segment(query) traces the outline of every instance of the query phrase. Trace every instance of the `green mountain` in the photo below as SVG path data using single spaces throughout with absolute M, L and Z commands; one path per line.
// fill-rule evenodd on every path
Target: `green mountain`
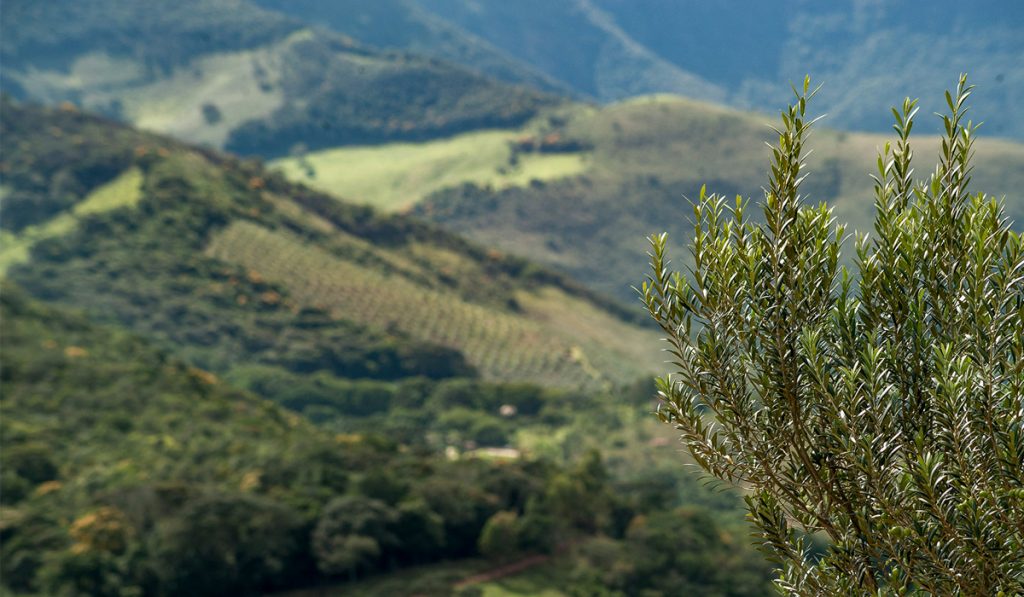
M 638 284 L 646 270 L 647 235 L 668 231 L 681 250 L 690 234 L 688 198 L 695 198 L 705 183 L 709 192 L 760 199 L 769 157 L 765 142 L 770 140 L 769 117 L 735 111 L 674 96 L 649 96 L 598 108 L 579 105 L 550 110 L 520 129 L 466 134 L 422 144 L 395 144 L 331 149 L 273 163 L 290 177 L 326 191 L 342 192 L 387 209 L 407 210 L 475 240 L 559 269 L 598 291 L 630 302 L 636 299 L 631 287 Z M 869 231 L 873 212 L 872 173 L 877 150 L 890 140 L 887 136 L 820 129 L 811 136 L 810 176 L 803 186 L 808 201 L 826 201 L 835 207 L 837 217 L 859 231 Z M 1024 145 L 982 137 L 977 143 L 973 188 L 1006 198 L 1010 217 L 1024 223 L 1024 203 L 1016 191 L 1024 186 Z M 937 137 L 914 136 L 920 173 L 939 149 Z
M 408 217 L 380 215 L 368 208 L 356 207 L 289 182 L 255 164 L 208 152 L 65 109 L 43 110 L 4 103 L 0 133 L 14 150 L 3 157 L 3 247 L 9 277 L 37 297 L 78 307 L 103 320 L 119 323 L 160 341 L 193 364 L 220 374 L 254 361 L 298 373 L 324 371 L 342 377 L 390 379 L 419 375 L 442 377 L 477 375 L 487 380 L 529 381 L 549 385 L 604 386 L 646 374 L 660 361 L 655 332 L 636 326 L 620 309 L 563 276 L 492 250 L 484 249 Z
M 5 65 L 0 83 L 10 95 L 52 105 L 66 101 L 128 122 L 145 129 L 169 134 L 188 141 L 244 154 L 283 155 L 308 148 L 399 139 L 425 139 L 476 128 L 515 125 L 528 119 L 541 107 L 560 100 L 523 87 L 500 83 L 459 66 L 398 52 L 373 50 L 345 37 L 239 0 L 196 0 L 137 3 L 118 0 L 83 3 L 62 0 L 44 5 L 24 0 L 3 3 L 4 36 L 0 43 L 0 59 Z
M 412 0 L 379 0 L 372 2 L 349 0 L 322 2 L 315 0 L 253 0 L 261 7 L 326 27 L 377 48 L 395 48 L 469 67 L 502 81 L 527 85 L 531 87 L 564 95 L 573 93 L 571 88 L 483 39 L 439 17 Z

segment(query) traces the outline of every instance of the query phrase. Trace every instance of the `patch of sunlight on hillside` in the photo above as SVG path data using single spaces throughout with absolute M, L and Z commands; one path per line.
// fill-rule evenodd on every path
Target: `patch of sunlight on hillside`
M 342 147 L 313 152 L 301 157 L 276 160 L 270 165 L 279 169 L 290 179 L 349 200 L 372 205 L 388 211 L 399 211 L 410 207 L 430 193 L 443 188 L 468 182 L 502 188 L 527 185 L 533 180 L 550 180 L 580 174 L 588 167 L 589 155 L 585 153 L 520 153 L 516 161 L 512 159 L 511 143 L 525 133 L 517 130 L 491 130 L 466 133 L 442 140 L 419 143 L 392 143 L 376 146 Z
M 614 108 L 622 106 L 638 106 L 664 104 L 683 104 L 691 106 L 706 106 L 711 109 L 716 109 L 722 112 L 737 112 L 736 110 L 725 107 L 720 104 L 698 100 L 691 98 L 670 93 L 653 93 L 624 98 L 624 99 L 606 104 L 606 108 Z
M 222 147 L 233 129 L 247 121 L 267 117 L 284 105 L 285 99 L 281 84 L 284 51 L 302 36 L 295 34 L 290 38 L 269 47 L 244 51 L 219 53 L 203 57 L 184 67 L 176 69 L 170 77 L 123 92 L 124 112 L 136 126 L 215 147 Z
M 42 223 L 28 227 L 16 234 L 5 231 L 0 232 L 0 274 L 4 274 L 11 267 L 29 260 L 31 246 L 38 241 L 66 234 L 74 228 L 80 218 L 87 215 L 99 213 L 122 207 L 133 206 L 140 200 L 143 180 L 143 173 L 137 168 L 131 168 L 113 180 L 95 189 L 82 201 L 73 206 L 71 210 L 59 214 Z
M 636 113 L 648 115 L 667 115 L 672 111 L 682 111 L 690 118 L 706 118 L 726 116 L 760 124 L 766 117 L 762 113 L 743 111 L 717 103 L 692 98 L 668 93 L 656 93 L 629 97 L 606 105 L 593 115 L 602 118 L 607 118 L 622 114 Z
M 564 586 L 564 569 L 566 562 L 560 560 L 557 556 L 538 565 L 530 566 L 524 570 L 505 576 L 469 585 L 479 590 L 482 597 L 566 597 L 566 593 L 556 587 Z
M 503 579 L 485 584 L 477 587 L 481 589 L 483 597 L 518 597 L 522 596 L 541 597 L 565 597 L 566 593 L 555 589 L 545 588 L 530 584 L 529 582 L 517 577 L 512 577 L 512 579 Z
M 72 212 L 75 216 L 80 216 L 112 210 L 120 207 L 136 205 L 141 198 L 141 193 L 143 181 L 143 173 L 137 168 L 131 168 L 110 182 L 97 188 L 82 201 L 73 207 Z
M 114 89 L 135 84 L 146 77 L 144 65 L 130 58 L 115 57 L 101 50 L 82 54 L 64 69 L 31 68 L 23 73 L 12 69 L 8 75 L 23 88 L 27 96 L 35 98 L 45 104 L 55 103 L 66 97 L 70 90 L 81 94 L 82 104 L 88 108 L 103 109 L 109 107 L 112 98 L 101 93 L 94 97 L 87 89 Z

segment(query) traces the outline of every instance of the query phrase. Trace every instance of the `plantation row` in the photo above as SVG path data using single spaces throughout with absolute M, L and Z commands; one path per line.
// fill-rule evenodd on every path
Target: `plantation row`
M 546 287 L 530 292 L 519 292 L 516 297 L 517 304 L 525 316 L 541 323 L 547 333 L 559 335 L 572 343 L 573 358 L 585 369 L 600 371 L 604 378 L 616 383 L 653 373 L 657 363 L 665 360 L 658 337 L 653 331 L 640 328 L 612 317 L 591 303 L 572 296 L 558 288 Z
M 460 349 L 485 378 L 495 380 L 530 379 L 541 383 L 558 384 L 574 383 L 591 384 L 596 381 L 588 368 L 582 367 L 572 344 L 550 333 L 536 322 L 467 302 L 455 295 L 422 287 L 400 276 L 388 275 L 337 257 L 283 233 L 273 231 L 249 222 L 237 221 L 215 235 L 207 249 L 207 255 L 257 271 L 262 276 L 284 283 L 294 298 L 306 304 L 326 308 L 337 316 L 366 322 L 384 329 L 394 329 L 418 339 Z

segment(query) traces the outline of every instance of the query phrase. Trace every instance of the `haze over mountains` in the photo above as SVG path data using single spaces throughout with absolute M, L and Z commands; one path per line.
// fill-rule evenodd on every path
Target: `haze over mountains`
M 1024 98 L 1024 7 L 1014 1 L 994 0 L 967 3 L 944 0 L 926 3 L 868 0 L 755 2 L 732 0 L 711 3 L 698 0 L 583 0 L 503 2 L 499 0 L 397 0 L 368 4 L 357 0 L 334 2 L 259 0 L 261 5 L 322 24 L 377 46 L 399 47 L 472 66 L 500 79 L 570 89 L 577 97 L 607 102 L 642 94 L 665 92 L 772 113 L 790 99 L 790 84 L 801 81 L 806 73 L 824 84 L 817 109 L 829 114 L 829 127 L 882 132 L 889 131 L 888 108 L 909 95 L 922 97 L 926 113 L 942 109 L 941 92 L 954 83 L 959 72 L 968 72 L 986 91 L 974 104 L 987 123 L 983 134 L 1021 139 L 1024 135 L 1020 106 Z M 921 130 L 939 131 L 935 123 L 922 123 Z
M 789 99 L 789 85 L 807 74 L 824 85 L 817 105 L 833 128 L 888 132 L 888 108 L 909 95 L 922 97 L 925 113 L 942 109 L 941 93 L 965 70 L 983 90 L 973 102 L 985 123 L 984 135 L 1024 139 L 1020 104 L 1024 101 L 1024 7 L 1004 0 L 961 3 L 946 0 L 920 5 L 889 0 L 847 0 L 829 3 L 788 0 L 779 3 L 717 2 L 712 5 L 694 0 L 579 0 L 503 2 L 496 0 L 339 0 L 335 2 L 263 0 L 193 0 L 177 3 L 137 3 L 106 0 L 84 4 L 61 0 L 48 4 L 12 0 L 3 6 L 4 21 L 12 24 L 0 44 L 4 64 L 3 87 L 9 94 L 49 102 L 69 100 L 155 130 L 247 153 L 282 154 L 298 143 L 313 147 L 401 138 L 424 138 L 471 128 L 518 123 L 552 98 L 475 79 L 466 69 L 544 92 L 606 102 L 643 94 L 664 92 L 772 113 Z M 920 123 L 921 131 L 938 132 L 935 123 Z M 444 65 L 413 56 L 440 58 Z

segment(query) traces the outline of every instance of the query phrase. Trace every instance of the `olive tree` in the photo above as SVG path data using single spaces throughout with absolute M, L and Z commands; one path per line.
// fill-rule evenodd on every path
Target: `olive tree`
M 695 234 L 688 249 L 693 261 L 685 273 L 669 271 L 664 233 L 650 238 L 652 272 L 640 291 L 647 308 L 667 336 L 675 373 L 659 380 L 660 419 L 677 427 L 697 464 L 712 475 L 742 488 L 760 546 L 779 568 L 778 587 L 793 595 L 1024 595 L 1024 242 L 1009 226 L 1001 201 L 969 191 L 975 127 L 965 116 L 972 88 L 962 76 L 955 93 L 946 93 L 947 108 L 937 167 L 925 181 L 914 178 L 910 134 L 918 107 L 909 99 L 893 111 L 897 138 L 880 151 L 875 176 L 875 218 L 872 232 L 853 236 L 848 269 L 841 254 L 848 237 L 826 204 L 803 205 L 800 188 L 805 175 L 806 140 L 814 121 L 807 118 L 808 80 L 782 118 L 763 201 L 763 220 L 751 220 L 749 202 L 702 193 L 693 207 Z M 828 548 L 812 551 L 808 535 L 827 537 Z

